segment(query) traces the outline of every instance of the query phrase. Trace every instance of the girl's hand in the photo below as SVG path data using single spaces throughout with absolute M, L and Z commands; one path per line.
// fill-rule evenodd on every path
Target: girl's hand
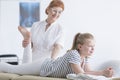
M 113 75 L 113 69 L 112 68 L 108 68 L 104 70 L 103 71 L 103 76 L 108 77 L 112 77 Z
M 28 45 L 30 41 L 28 40 L 23 40 L 22 43 L 22 45 L 24 48 L 28 46 L 26 45 Z

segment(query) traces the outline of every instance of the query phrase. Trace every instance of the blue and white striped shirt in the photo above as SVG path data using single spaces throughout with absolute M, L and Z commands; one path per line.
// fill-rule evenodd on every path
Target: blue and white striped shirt
M 74 73 L 72 70 L 71 66 L 70 68 L 70 63 L 79 64 L 80 66 L 81 62 L 81 58 L 80 55 L 77 50 L 70 50 L 72 51 L 68 51 L 63 57 L 58 58 L 55 60 L 50 59 L 46 59 L 43 63 L 40 70 L 40 76 L 56 77 L 62 77 L 60 78 L 65 77 L 66 77 L 67 74 Z

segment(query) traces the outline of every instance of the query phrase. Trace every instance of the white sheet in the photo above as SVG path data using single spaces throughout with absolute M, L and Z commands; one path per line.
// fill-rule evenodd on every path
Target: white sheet
M 67 77 L 67 79 L 74 80 L 112 80 L 112 78 L 107 78 L 103 76 L 96 76 L 92 75 L 80 74 L 79 75 L 73 74 L 69 74 L 65 77 Z

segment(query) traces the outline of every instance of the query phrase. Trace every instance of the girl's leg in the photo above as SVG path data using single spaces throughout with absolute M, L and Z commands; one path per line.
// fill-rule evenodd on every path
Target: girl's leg
M 32 54 L 31 47 L 31 43 L 29 43 L 27 47 L 24 48 L 23 57 L 22 61 L 23 65 L 25 63 L 31 63 L 32 61 Z
M 0 62 L 0 72 L 14 73 L 24 75 L 22 74 L 30 75 L 28 74 L 35 75 L 40 75 L 40 71 L 41 65 L 42 63 L 40 61 L 36 61 L 32 63 L 30 63 L 19 65 L 13 65 L 6 63 Z
M 31 45 L 30 36 L 30 32 L 26 29 L 20 26 L 19 25 L 18 29 L 22 35 L 24 39 L 24 40 L 28 40 L 30 43 L 24 48 L 23 57 L 22 63 L 28 63 L 32 62 L 32 58 Z
M 25 41 L 26 40 L 30 40 L 30 36 L 31 36 L 29 31 L 23 27 L 22 26 L 18 26 L 18 29 L 22 35 Z

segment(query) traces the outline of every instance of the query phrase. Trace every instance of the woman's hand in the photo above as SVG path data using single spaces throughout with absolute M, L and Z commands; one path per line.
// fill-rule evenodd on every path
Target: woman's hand
M 103 71 L 103 76 L 108 77 L 112 77 L 113 75 L 113 69 L 112 68 L 108 68 L 104 70 Z
M 24 48 L 28 46 L 27 45 L 31 42 L 28 40 L 23 40 L 22 43 L 22 45 Z

